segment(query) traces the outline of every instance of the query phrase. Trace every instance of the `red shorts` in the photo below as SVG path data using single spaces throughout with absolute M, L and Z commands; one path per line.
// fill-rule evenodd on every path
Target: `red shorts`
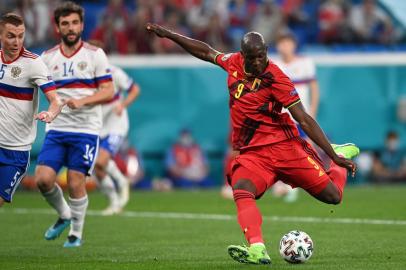
M 231 173 L 231 187 L 240 179 L 245 179 L 249 180 L 255 185 L 257 190 L 256 194 L 258 198 L 278 180 L 295 187 L 299 187 L 314 195 L 319 193 L 326 187 L 330 180 L 324 168 L 320 159 L 312 146 L 300 138 L 294 138 L 292 139 L 269 145 L 255 147 L 241 151 L 240 155 L 236 157 L 233 163 Z

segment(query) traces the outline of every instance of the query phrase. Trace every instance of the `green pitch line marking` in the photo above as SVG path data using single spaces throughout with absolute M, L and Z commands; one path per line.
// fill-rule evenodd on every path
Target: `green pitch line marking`
M 394 220 L 372 219 L 336 218 L 308 217 L 282 216 L 264 216 L 263 219 L 275 222 L 289 222 L 312 223 L 323 223 L 346 224 L 357 224 L 380 225 L 393 225 L 406 226 L 406 220 Z M 147 218 L 170 219 L 180 219 L 203 220 L 216 220 L 225 221 L 230 220 L 234 221 L 236 219 L 234 215 L 220 214 L 188 213 L 164 212 L 147 212 L 125 211 L 118 216 L 129 218 Z M 55 211 L 51 209 L 39 209 L 17 208 L 4 209 L 0 209 L 0 214 L 32 214 L 55 215 Z M 87 213 L 90 216 L 102 216 L 102 211 L 88 210 Z

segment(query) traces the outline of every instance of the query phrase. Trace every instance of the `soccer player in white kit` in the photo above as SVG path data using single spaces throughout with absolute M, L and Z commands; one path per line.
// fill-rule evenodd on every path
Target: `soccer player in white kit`
M 30 156 L 29 152 L 32 144 L 36 136 L 36 119 L 49 123 L 58 115 L 63 105 L 57 97 L 55 84 L 52 80 L 47 68 L 39 56 L 28 51 L 23 46 L 25 31 L 25 26 L 22 17 L 12 13 L 4 14 L 0 19 L 0 37 L 1 41 L 0 60 L 0 207 L 6 202 L 11 202 L 15 191 L 28 170 Z M 48 111 L 44 111 L 36 115 L 38 107 L 38 89 L 41 89 L 50 103 Z
M 100 147 L 98 156 L 96 161 L 95 174 L 99 182 L 102 191 L 108 198 L 109 202 L 109 206 L 103 211 L 103 215 L 111 215 L 120 213 L 129 200 L 129 181 L 121 172 L 112 158 L 115 156 L 128 133 L 129 125 L 128 113 L 126 108 L 134 102 L 138 96 L 140 92 L 139 86 L 120 68 L 115 66 L 111 66 L 115 94 L 113 98 L 102 106 L 103 118 L 103 126 L 100 135 Z M 118 190 L 116 188 L 113 179 L 116 181 Z M 126 97 L 123 96 L 124 93 L 128 93 Z
M 279 59 L 275 59 L 274 62 L 292 81 L 299 95 L 303 105 L 307 112 L 315 119 L 316 119 L 319 104 L 319 88 L 316 76 L 316 68 L 312 59 L 304 56 L 300 56 L 296 54 L 297 46 L 297 42 L 295 38 L 292 34 L 287 33 L 282 35 L 277 38 L 276 45 L 279 57 Z M 298 188 L 294 189 L 280 181 L 274 185 L 273 190 L 275 194 L 282 194 L 286 193 L 285 200 L 289 202 L 292 202 L 296 200 L 298 195 Z M 306 138 L 306 136 L 302 129 L 298 126 L 301 137 Z
M 99 142 L 99 135 L 102 125 L 102 113 L 100 104 L 112 98 L 114 94 L 112 79 L 107 58 L 103 50 L 82 41 L 81 36 L 84 26 L 83 22 L 84 12 L 83 8 L 68 0 L 55 9 L 54 16 L 57 31 L 61 37 L 61 43 L 53 48 L 43 53 L 42 58 L 52 74 L 56 84 L 58 95 L 66 101 L 66 105 L 57 119 L 46 127 L 46 136 L 38 159 L 35 177 L 38 186 L 46 201 L 57 211 L 59 218 L 45 233 L 45 239 L 50 240 L 57 238 L 66 227 L 72 226 L 63 247 L 77 247 L 82 245 L 82 235 L 88 200 L 85 184 L 86 177 L 91 174 L 97 154 Z M 69 205 L 65 200 L 62 190 L 56 183 L 56 175 L 63 165 L 68 168 L 67 176 L 69 196 Z

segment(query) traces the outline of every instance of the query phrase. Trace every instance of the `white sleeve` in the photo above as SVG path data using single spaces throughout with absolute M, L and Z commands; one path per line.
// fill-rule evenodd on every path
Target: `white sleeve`
M 48 68 L 40 57 L 39 57 L 32 61 L 31 76 L 31 83 L 35 86 L 39 87 L 44 93 L 54 90 L 56 90 L 56 87 L 51 75 L 50 74 Z
M 133 79 L 128 76 L 121 68 L 116 67 L 113 74 L 113 80 L 114 84 L 116 87 L 118 92 L 124 92 L 128 91 L 133 84 L 134 83 Z
M 309 79 L 313 80 L 317 79 L 316 72 L 316 67 L 314 62 L 311 58 L 307 58 L 307 74 Z
M 103 82 L 112 81 L 112 76 L 107 57 L 103 50 L 99 48 L 96 52 L 95 55 L 94 61 L 95 69 L 94 73 L 96 84 L 98 85 Z

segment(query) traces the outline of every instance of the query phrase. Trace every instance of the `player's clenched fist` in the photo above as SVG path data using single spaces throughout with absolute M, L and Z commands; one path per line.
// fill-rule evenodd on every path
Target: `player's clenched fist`
M 147 23 L 146 26 L 146 30 L 150 32 L 155 33 L 157 36 L 162 37 L 167 37 L 170 32 L 169 30 L 157 24 L 149 23 Z

